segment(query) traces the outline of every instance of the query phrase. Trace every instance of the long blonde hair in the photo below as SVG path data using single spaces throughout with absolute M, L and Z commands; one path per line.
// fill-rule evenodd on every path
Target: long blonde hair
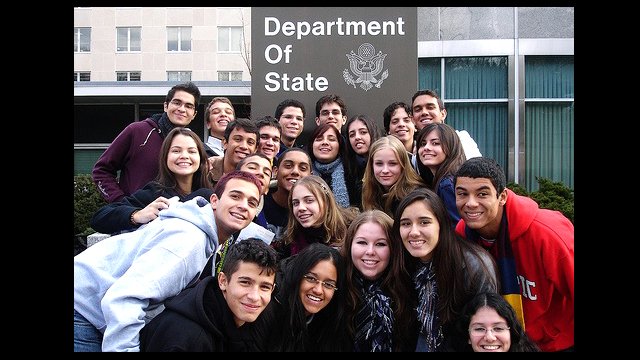
M 338 206 L 328 184 L 320 177 L 314 175 L 309 175 L 297 181 L 292 187 L 289 193 L 288 202 L 289 207 L 287 227 L 283 235 L 283 241 L 285 245 L 289 245 L 294 241 L 296 234 L 300 232 L 302 227 L 296 218 L 293 211 L 292 198 L 293 190 L 299 186 L 305 186 L 314 196 L 318 201 L 320 210 L 322 214 L 321 221 L 326 234 L 324 243 L 333 247 L 340 248 L 344 243 L 348 226 L 349 224 L 348 220 L 353 218 L 353 215 L 349 216 L 349 208 L 343 209 Z M 313 224 L 315 226 L 320 224 Z
M 362 204 L 364 210 L 370 210 L 377 209 L 385 212 L 392 217 L 394 217 L 392 205 L 395 201 L 398 203 L 410 192 L 417 187 L 426 187 L 424 183 L 412 167 L 410 161 L 407 151 L 401 141 L 393 135 L 389 135 L 380 138 L 373 143 L 370 148 L 366 167 L 363 179 Z M 373 158 L 376 153 L 385 149 L 391 149 L 394 153 L 402 169 L 402 174 L 399 178 L 396 183 L 392 185 L 387 192 L 374 176 L 374 163 Z

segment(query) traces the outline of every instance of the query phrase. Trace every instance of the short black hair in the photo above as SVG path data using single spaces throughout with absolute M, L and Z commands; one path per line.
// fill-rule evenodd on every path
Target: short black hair
M 500 195 L 506 186 L 506 177 L 501 167 L 494 159 L 485 157 L 476 157 L 466 160 L 455 174 L 454 181 L 456 185 L 458 177 L 481 178 L 489 179 L 497 191 L 498 196 Z
M 253 263 L 257 265 L 265 271 L 267 275 L 275 274 L 278 265 L 277 261 L 278 257 L 276 250 L 261 240 L 256 238 L 248 238 L 237 242 L 229 246 L 227 253 L 224 260 L 222 271 L 230 278 L 232 274 L 238 270 L 241 261 L 246 262 Z

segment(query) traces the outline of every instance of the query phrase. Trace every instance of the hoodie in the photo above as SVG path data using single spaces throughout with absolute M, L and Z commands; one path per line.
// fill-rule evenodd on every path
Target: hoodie
M 250 341 L 246 330 L 250 326 L 249 322 L 240 327 L 236 327 L 233 314 L 228 306 L 215 277 L 210 276 L 205 278 L 194 286 L 186 289 L 177 296 L 166 301 L 164 311 L 145 326 L 141 333 L 141 350 L 147 352 L 229 352 L 250 351 L 249 344 L 245 341 Z
M 155 114 L 150 118 L 129 124 L 113 141 L 96 162 L 92 171 L 92 178 L 104 199 L 109 203 L 120 200 L 124 197 L 143 187 L 157 176 L 159 169 L 159 159 L 161 148 L 164 138 L 161 134 L 157 123 L 163 114 Z
M 175 204 L 159 213 L 159 217 L 137 230 L 110 237 L 87 249 L 74 257 L 74 308 L 104 334 L 102 351 L 139 351 L 139 332 L 146 323 L 161 311 L 164 300 L 177 294 L 198 278 L 202 269 L 219 244 L 212 205 L 200 196 L 189 201 Z
M 535 201 L 527 197 L 518 195 L 507 188 L 508 195 L 504 210 L 507 216 L 508 232 L 516 265 L 516 270 L 521 292 L 526 334 L 545 352 L 567 349 L 574 345 L 574 225 L 563 215 L 557 211 L 541 209 Z M 455 231 L 466 238 L 464 220 L 460 220 Z

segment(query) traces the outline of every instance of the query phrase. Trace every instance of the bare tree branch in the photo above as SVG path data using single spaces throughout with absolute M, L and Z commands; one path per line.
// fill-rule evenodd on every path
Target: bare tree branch
M 243 10 L 241 7 L 240 13 L 242 28 L 242 43 L 241 55 L 249 72 L 250 77 L 252 73 L 251 62 L 251 58 L 250 37 L 248 40 L 246 34 L 248 33 L 247 28 L 249 24 L 245 21 Z

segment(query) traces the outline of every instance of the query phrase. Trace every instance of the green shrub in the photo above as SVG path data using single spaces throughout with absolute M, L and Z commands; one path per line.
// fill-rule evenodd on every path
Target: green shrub
M 91 175 L 83 174 L 74 175 L 74 235 L 85 236 L 95 232 L 90 226 L 90 221 L 95 212 L 101 207 L 105 205 L 106 201 L 101 196 L 92 180 Z
M 562 212 L 572 223 L 574 220 L 574 191 L 561 182 L 555 182 L 549 179 L 537 177 L 536 178 L 539 184 L 539 190 L 530 193 L 521 185 L 513 183 L 508 183 L 506 186 L 517 194 L 530 197 L 537 202 L 540 208 L 555 210 Z

